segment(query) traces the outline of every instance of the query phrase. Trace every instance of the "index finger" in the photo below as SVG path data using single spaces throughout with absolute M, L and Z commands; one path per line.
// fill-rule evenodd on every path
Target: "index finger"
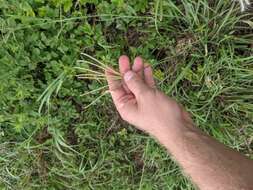
M 118 100 L 127 94 L 124 88 L 123 89 L 122 80 L 118 79 L 118 76 L 114 74 L 113 70 L 109 68 L 105 72 L 106 78 L 109 86 L 109 90 L 111 94 L 113 100 L 115 104 L 117 104 Z

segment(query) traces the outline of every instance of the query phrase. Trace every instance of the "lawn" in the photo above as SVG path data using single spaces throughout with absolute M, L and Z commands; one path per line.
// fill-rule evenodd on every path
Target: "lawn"
M 46 190 L 125 189 L 149 190 L 153 189 L 186 190 L 194 189 L 193 185 L 182 174 L 178 166 L 158 143 L 146 134 L 134 128 L 122 120 L 115 109 L 107 90 L 103 78 L 89 77 L 81 79 L 76 76 L 81 73 L 77 67 L 85 68 L 90 72 L 103 72 L 96 60 L 91 66 L 86 60 L 96 59 L 104 64 L 117 68 L 117 59 L 122 54 L 126 54 L 133 58 L 139 54 L 153 66 L 158 88 L 184 105 L 191 114 L 197 126 L 223 143 L 239 151 L 253 159 L 253 21 L 251 11 L 241 12 L 240 5 L 236 1 L 188 0 L 142 0 L 136 1 L 114 0 L 0 0 L 0 189 Z M 88 58 L 86 54 L 93 57 Z

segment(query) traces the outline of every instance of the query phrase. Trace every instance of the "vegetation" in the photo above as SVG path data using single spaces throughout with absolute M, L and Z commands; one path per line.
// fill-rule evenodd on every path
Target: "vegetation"
M 178 189 L 187 190 L 193 187 L 163 148 L 154 140 L 147 135 L 133 128 L 121 120 L 112 103 L 103 79 L 103 68 L 108 65 L 117 68 L 117 59 L 122 53 L 133 57 L 140 55 L 151 64 L 154 69 L 158 87 L 166 93 L 181 102 L 191 114 L 197 126 L 227 145 L 253 158 L 252 138 L 253 130 L 253 37 L 253 21 L 250 12 L 241 12 L 239 3 L 228 0 L 221 1 L 195 0 L 158 0 L 154 1 L 94 0 L 0 0 L 0 163 L 0 189 L 76 189 Z

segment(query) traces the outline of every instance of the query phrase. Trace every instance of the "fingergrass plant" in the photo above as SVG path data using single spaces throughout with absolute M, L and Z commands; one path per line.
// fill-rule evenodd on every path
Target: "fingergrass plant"
M 107 83 L 105 82 L 106 80 L 105 71 L 107 70 L 113 73 L 115 76 L 114 75 L 114 80 L 121 80 L 121 74 L 113 69 L 108 67 L 108 66 L 95 58 L 85 53 L 81 53 L 84 57 L 89 59 L 92 61 L 82 60 L 78 60 L 77 63 L 83 65 L 84 65 L 84 67 L 73 67 L 79 71 L 79 73 L 80 74 L 76 75 L 78 79 L 93 80 L 103 81 L 103 83 Z M 84 93 L 79 96 L 86 96 L 101 91 L 101 90 L 105 91 L 103 92 L 89 104 L 86 107 L 85 105 L 85 109 L 94 104 L 101 98 L 109 92 L 108 89 L 108 85 L 102 85 L 102 86 L 98 88 Z M 86 66 L 90 66 L 90 68 L 88 67 L 89 68 L 85 67 Z M 94 69 L 93 71 L 91 68 L 92 66 Z

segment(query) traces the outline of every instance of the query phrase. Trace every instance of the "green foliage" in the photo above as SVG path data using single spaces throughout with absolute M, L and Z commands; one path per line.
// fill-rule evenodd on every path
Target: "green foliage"
M 81 56 L 82 51 L 113 67 L 117 67 L 117 58 L 122 54 L 127 54 L 132 58 L 137 55 L 141 55 L 153 66 L 159 88 L 182 103 L 192 115 L 198 126 L 221 141 L 253 158 L 251 146 L 253 109 L 252 60 L 252 20 L 249 13 L 241 14 L 237 4 L 226 1 L 189 0 L 175 1 L 155 1 L 141 0 L 137 1 L 115 0 L 108 1 L 94 0 L 26 0 L 0 0 L 0 175 L 0 189 L 183 189 L 194 189 L 183 175 L 177 166 L 169 157 L 163 148 L 146 135 L 129 126 L 120 119 L 108 95 L 97 100 L 92 106 L 86 107 L 105 91 L 96 91 L 81 98 L 81 94 L 100 88 L 105 83 L 93 80 L 79 80 L 76 76 L 75 66 L 96 70 L 90 65 L 76 61 L 85 58 Z

